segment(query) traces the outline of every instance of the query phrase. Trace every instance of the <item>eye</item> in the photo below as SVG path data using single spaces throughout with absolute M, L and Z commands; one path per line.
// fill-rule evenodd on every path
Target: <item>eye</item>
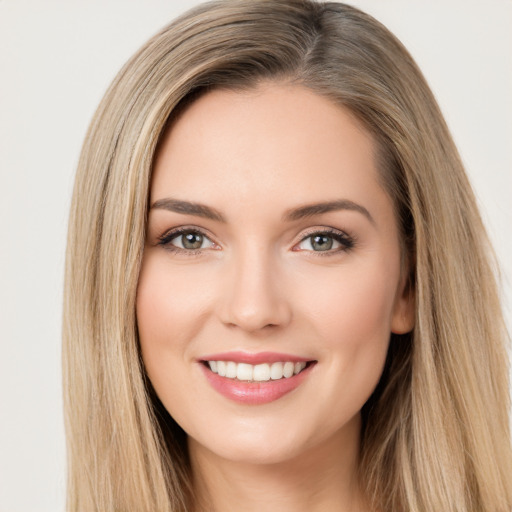
M 294 250 L 302 250 L 316 252 L 323 252 L 334 253 L 348 250 L 354 247 L 354 240 L 345 233 L 336 231 L 319 231 L 311 234 L 302 239 L 302 241 L 298 244 Z
M 166 234 L 159 239 L 159 245 L 162 245 L 171 250 L 187 252 L 194 252 L 206 249 L 216 248 L 216 244 L 209 239 L 206 235 L 197 230 L 191 229 L 184 229 L 180 230 L 174 230 Z

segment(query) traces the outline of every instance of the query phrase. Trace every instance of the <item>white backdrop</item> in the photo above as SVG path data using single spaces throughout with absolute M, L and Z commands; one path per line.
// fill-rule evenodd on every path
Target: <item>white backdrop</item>
M 74 172 L 86 127 L 106 87 L 122 64 L 145 40 L 175 16 L 198 2 L 189 0 L 0 0 L 0 512 L 56 512 L 64 509 L 65 473 L 64 435 L 61 408 L 60 349 L 61 298 L 67 215 Z M 405 43 L 422 68 L 439 101 L 466 164 L 503 269 L 508 326 L 512 326 L 511 302 L 512 260 L 512 0 L 355 0 L 350 2 L 380 19 Z

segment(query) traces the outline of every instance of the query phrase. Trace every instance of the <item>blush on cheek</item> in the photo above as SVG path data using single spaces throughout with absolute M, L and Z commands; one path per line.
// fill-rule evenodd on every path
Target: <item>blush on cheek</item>
M 321 338 L 325 340 L 329 340 L 336 345 L 341 339 L 345 343 L 352 344 L 369 343 L 373 340 L 389 340 L 391 321 L 396 286 L 392 281 L 384 268 L 377 268 L 372 272 L 366 268 L 359 272 L 353 270 L 345 275 L 340 272 L 338 283 L 332 281 L 326 286 L 306 286 L 301 289 L 301 301 L 306 305 L 311 318 L 318 319 L 314 324 L 322 328 Z M 312 293 L 312 289 L 317 291 Z

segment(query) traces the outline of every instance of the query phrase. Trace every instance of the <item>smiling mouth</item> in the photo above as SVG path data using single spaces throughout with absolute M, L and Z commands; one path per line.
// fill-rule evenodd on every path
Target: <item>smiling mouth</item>
M 206 379 L 213 389 L 230 400 L 246 405 L 263 405 L 279 399 L 298 388 L 308 377 L 318 361 L 269 352 L 256 354 L 249 354 L 241 352 L 233 352 L 222 354 L 215 354 L 198 361 Z
M 316 363 L 316 361 L 307 361 L 296 362 L 288 361 L 258 364 L 254 365 L 246 363 L 238 363 L 233 361 L 213 360 L 201 361 L 210 371 L 222 377 L 244 382 L 264 382 L 288 379 L 297 375 L 310 366 Z

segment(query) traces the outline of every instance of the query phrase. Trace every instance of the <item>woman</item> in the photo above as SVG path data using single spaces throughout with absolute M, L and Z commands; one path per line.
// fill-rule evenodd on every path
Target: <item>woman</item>
M 70 469 L 68 503 L 69 510 L 283 510 L 504 511 L 512 508 L 511 462 L 505 332 L 496 291 L 489 245 L 462 165 L 433 96 L 409 54 L 385 28 L 370 17 L 344 4 L 282 0 L 274 1 L 211 2 L 183 16 L 150 40 L 124 67 L 105 96 L 90 127 L 79 164 L 70 223 L 65 304 L 64 367 Z

